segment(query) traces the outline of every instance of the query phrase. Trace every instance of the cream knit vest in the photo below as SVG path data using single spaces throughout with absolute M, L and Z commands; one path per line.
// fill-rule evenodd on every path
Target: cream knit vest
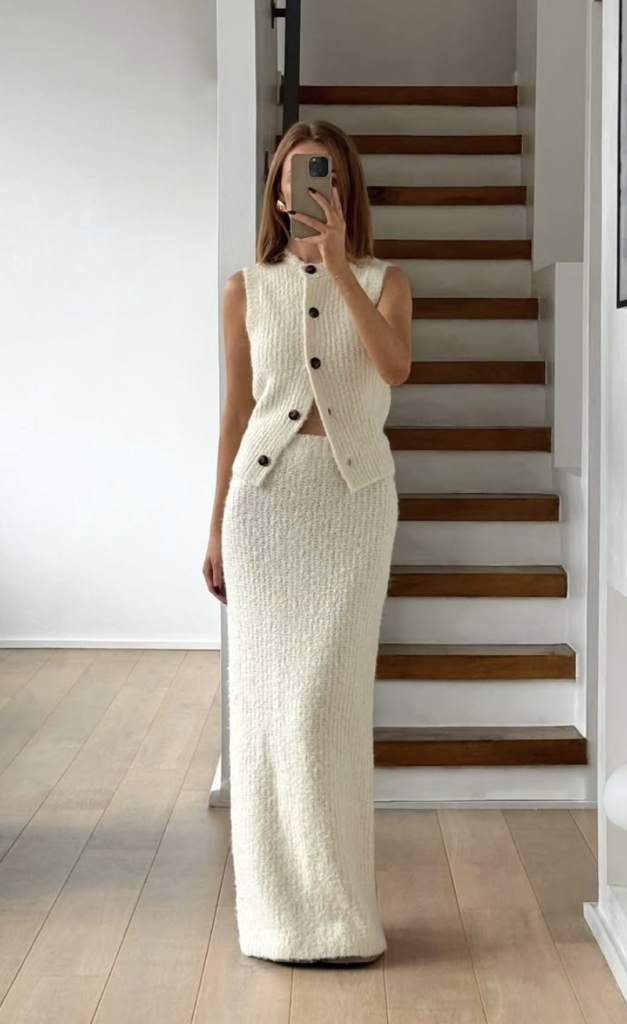
M 315 399 L 339 470 L 352 492 L 395 472 L 395 463 L 384 428 L 391 401 L 391 386 L 380 376 L 359 337 L 338 286 L 322 263 L 308 264 L 287 249 L 281 263 L 269 265 L 257 263 L 243 269 L 247 300 L 246 323 L 250 344 L 255 405 L 231 469 L 258 486 L 270 476 L 284 448 L 300 428 Z M 371 300 L 377 304 L 388 263 L 370 256 L 359 264 L 351 264 L 351 269 Z

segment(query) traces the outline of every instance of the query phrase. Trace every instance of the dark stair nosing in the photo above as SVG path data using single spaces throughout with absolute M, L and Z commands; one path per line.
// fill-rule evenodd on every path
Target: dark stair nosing
M 549 645 L 533 644 L 419 644 L 379 643 L 376 672 L 376 680 L 478 681 L 483 680 L 574 680 L 576 676 L 576 652 L 566 643 Z
M 330 104 L 353 105 L 430 105 L 497 107 L 518 105 L 518 89 L 517 85 L 481 86 L 393 86 L 359 85 L 339 86 L 299 85 L 299 103 L 305 105 L 323 105 Z M 283 102 L 283 84 L 281 83 L 279 98 Z
M 413 598 L 445 598 L 456 597 L 472 599 L 482 598 L 495 599 L 511 598 L 520 599 L 536 598 L 563 599 L 568 595 L 568 576 L 563 566 L 557 565 L 418 565 L 392 564 L 390 571 L 387 593 L 388 597 Z
M 560 513 L 560 494 L 542 493 L 471 493 L 467 492 L 449 493 L 438 492 L 408 493 L 399 493 L 399 521 L 462 522 L 558 522 Z
M 371 205 L 428 206 L 527 205 L 527 185 L 492 185 L 470 186 L 457 185 L 443 186 L 378 185 L 367 185 L 368 196 Z
M 379 259 L 434 260 L 530 261 L 532 253 L 531 239 L 428 239 L 375 239 L 375 254 Z
M 454 766 L 581 765 L 587 764 L 587 740 L 575 726 L 481 727 L 374 727 L 374 767 Z
M 414 360 L 411 365 L 410 375 L 401 387 L 410 384 L 472 384 L 525 385 L 546 384 L 546 363 L 541 360 Z
M 536 426 L 497 426 L 483 427 L 467 426 L 387 425 L 384 430 L 393 450 L 505 451 L 551 451 L 552 437 L 552 429 L 550 425 Z
M 515 133 L 504 134 L 427 135 L 423 134 L 350 134 L 352 140 L 360 155 L 522 155 L 522 135 Z M 282 136 L 278 134 L 275 139 L 276 147 L 280 144 Z
M 539 301 L 537 297 L 484 297 L 439 296 L 435 297 L 412 297 L 412 319 L 512 319 L 537 320 L 539 315 Z

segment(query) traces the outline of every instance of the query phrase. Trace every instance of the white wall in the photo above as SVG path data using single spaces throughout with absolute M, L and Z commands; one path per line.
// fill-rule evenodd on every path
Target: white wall
M 301 81 L 307 85 L 505 85 L 512 83 L 515 68 L 516 0 L 341 0 L 302 0 L 302 34 Z
M 264 186 L 264 153 L 274 151 L 276 133 L 282 130 L 278 117 L 277 31 L 280 23 L 273 30 L 266 0 L 217 0 L 218 110 L 217 150 L 218 156 L 218 211 L 216 297 L 216 329 L 221 339 L 219 350 L 220 407 L 226 395 L 226 379 L 221 311 L 224 283 L 229 276 L 256 260 L 255 248 Z M 221 604 L 221 758 L 211 789 L 210 804 L 216 806 L 228 806 L 230 783 L 228 674 L 228 607 Z
M 534 179 L 536 103 L 537 40 L 538 0 L 517 0 L 516 53 L 516 68 L 518 91 L 518 129 L 522 137 L 521 183 L 527 186 L 527 202 L 526 213 L 528 238 L 534 238 L 533 209 L 535 184 Z
M 616 307 L 617 195 L 618 51 L 618 0 L 603 0 L 604 31 L 603 108 L 602 144 L 603 172 L 602 330 L 602 390 L 601 423 L 602 482 L 601 493 L 601 604 L 600 627 L 601 655 L 600 675 L 602 719 L 600 738 L 602 749 L 599 783 L 602 792 L 606 776 L 627 761 L 627 688 L 625 684 L 625 661 L 627 654 L 627 470 L 627 309 Z M 608 823 L 600 807 L 600 900 L 605 900 L 604 883 L 627 886 L 627 835 Z
M 528 236 L 533 238 L 532 269 L 537 270 L 557 262 L 581 261 L 583 257 L 584 233 L 585 112 L 586 94 L 586 53 L 589 0 L 518 0 L 516 64 L 519 78 L 519 128 L 523 135 L 522 183 L 528 186 Z
M 212 508 L 218 426 L 218 343 L 215 318 L 215 141 L 216 64 L 214 5 L 197 0 L 155 0 L 149 4 L 83 4 L 75 0 L 59 0 L 54 4 L 27 0 L 4 6 L 0 53 L 0 134 L 3 152 L 0 180 L 1 369 L 0 374 L 0 641 L 4 644 L 218 646 L 220 604 L 208 594 L 201 572 Z

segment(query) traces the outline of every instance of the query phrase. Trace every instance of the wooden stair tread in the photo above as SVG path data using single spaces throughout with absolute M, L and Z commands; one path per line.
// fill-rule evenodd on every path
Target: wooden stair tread
M 387 597 L 443 598 L 448 597 L 475 598 L 566 598 L 568 589 L 568 578 L 565 569 L 560 565 L 517 566 L 452 565 L 392 565 L 388 582 Z
M 367 190 L 371 205 L 438 205 L 454 206 L 481 205 L 527 205 L 527 186 L 523 185 L 506 186 L 498 185 L 465 186 L 461 185 L 442 186 L 378 185 L 368 185 Z
M 552 430 L 551 426 L 503 426 L 497 425 L 488 427 L 466 426 L 387 425 L 384 429 L 393 450 L 405 450 L 510 451 L 551 451 Z
M 508 575 L 517 574 L 553 574 L 566 575 L 563 566 L 541 564 L 537 565 L 501 565 L 465 564 L 461 565 L 441 564 L 411 564 L 402 563 L 392 564 L 391 571 L 398 574 L 424 574 L 461 575 L 492 574 L 497 575 L 504 574 Z
M 427 643 L 380 643 L 379 651 L 390 655 L 427 656 L 436 655 L 453 657 L 458 656 L 473 656 L 520 657 L 526 655 L 534 656 L 543 655 L 573 655 L 576 651 L 567 643 L 562 642 L 553 644 L 533 644 L 529 643 L 511 644 L 449 644 Z
M 576 727 L 569 725 L 553 726 L 512 726 L 374 727 L 374 767 L 535 765 L 587 764 L 587 740 Z
M 410 384 L 496 384 L 503 385 L 526 384 L 546 384 L 546 364 L 542 360 L 418 360 L 412 362 L 409 376 L 402 386 Z
M 440 681 L 519 680 L 576 679 L 576 652 L 567 644 L 451 644 L 379 643 L 376 671 L 376 680 Z
M 518 91 L 516 85 L 486 86 L 379 86 L 375 85 L 325 86 L 299 85 L 299 103 L 313 105 L 335 104 L 350 105 L 442 105 L 465 106 L 518 106 Z M 280 97 L 281 103 L 283 94 L 281 85 Z
M 434 135 L 422 134 L 378 134 L 351 134 L 352 140 L 361 155 L 388 154 L 423 155 L 520 155 L 522 151 L 522 135 L 517 133 L 505 134 L 438 134 Z
M 532 244 L 530 239 L 376 239 L 375 244 L 375 255 L 381 259 L 495 260 L 531 260 Z
M 509 134 L 464 134 L 460 135 L 392 134 L 350 134 L 351 139 L 361 155 L 402 155 L 520 155 L 522 151 L 522 135 L 514 132 Z M 282 136 L 277 134 L 275 142 L 278 147 Z
M 559 520 L 560 498 L 558 494 L 542 493 L 519 493 L 515 494 L 497 493 L 399 493 L 399 521 L 463 521 L 484 522 L 488 521 L 527 522 L 555 522 Z
M 537 319 L 539 312 L 539 301 L 537 297 L 476 297 L 454 296 L 438 296 L 434 297 L 412 297 L 412 319 Z

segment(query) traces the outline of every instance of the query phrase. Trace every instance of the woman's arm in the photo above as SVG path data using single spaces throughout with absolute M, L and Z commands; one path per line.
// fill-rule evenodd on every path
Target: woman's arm
M 371 359 L 381 376 L 391 385 L 401 385 L 409 376 L 412 359 L 412 297 L 408 278 L 398 266 L 389 267 L 386 272 L 378 304 L 374 305 L 348 265 L 347 269 L 341 273 L 336 282 L 349 310 L 356 329 Z
M 249 340 L 245 324 L 246 314 L 246 293 L 243 275 L 240 270 L 226 280 L 223 293 L 223 328 L 227 391 L 221 421 L 214 502 L 210 531 L 209 543 L 203 567 L 203 574 L 212 593 L 225 603 L 221 551 L 221 538 L 223 511 L 230 480 L 232 466 L 255 403 L 252 392 L 252 372 Z

